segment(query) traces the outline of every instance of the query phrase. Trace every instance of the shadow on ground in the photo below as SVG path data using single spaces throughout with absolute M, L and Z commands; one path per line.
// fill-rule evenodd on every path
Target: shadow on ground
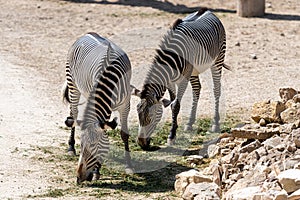
M 114 4 L 131 6 L 136 7 L 149 7 L 167 12 L 174 13 L 190 13 L 196 11 L 198 11 L 201 6 L 195 7 L 187 7 L 186 5 L 180 4 L 174 4 L 170 2 L 166 1 L 165 2 L 161 1 L 153 0 L 126 0 L 114 2 L 105 1 L 85 0 L 63 0 L 66 1 L 77 3 L 84 3 L 105 4 Z M 235 13 L 236 11 L 235 10 L 221 9 L 210 9 L 211 11 L 218 12 Z
M 176 178 L 176 174 L 191 169 L 191 168 L 176 163 L 172 163 L 164 168 L 154 171 L 145 173 L 141 173 L 132 175 L 118 175 L 118 177 L 108 178 L 106 181 L 104 177 L 103 179 L 92 183 L 86 184 L 91 187 L 106 189 L 111 189 L 124 191 L 128 191 L 138 193 L 149 193 L 156 192 L 154 193 L 163 192 L 170 192 L 174 191 L 174 185 Z

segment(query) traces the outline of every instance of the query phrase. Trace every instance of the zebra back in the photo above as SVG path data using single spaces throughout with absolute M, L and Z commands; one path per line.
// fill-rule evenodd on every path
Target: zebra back
M 117 109 L 125 103 L 128 103 L 131 93 L 130 83 L 131 77 L 131 65 L 129 59 L 125 53 L 118 47 L 112 43 L 109 43 L 106 54 L 102 58 L 100 64 L 102 71 L 95 79 L 95 83 L 88 97 L 87 105 L 85 110 L 82 125 L 82 129 L 86 129 L 87 127 L 96 123 L 103 127 L 103 125 L 108 123 L 111 116 L 112 111 Z
M 189 65 L 191 65 L 200 73 L 204 72 L 207 69 L 217 60 L 220 55 L 225 53 L 226 45 L 226 39 L 225 30 L 220 20 L 212 12 L 204 10 L 192 13 L 183 19 L 180 19 L 175 22 L 173 26 L 164 37 L 159 47 L 160 47 L 157 54 L 159 58 L 167 63 L 180 72 L 180 74 L 184 74 L 184 72 Z M 173 61 L 166 57 L 172 57 Z

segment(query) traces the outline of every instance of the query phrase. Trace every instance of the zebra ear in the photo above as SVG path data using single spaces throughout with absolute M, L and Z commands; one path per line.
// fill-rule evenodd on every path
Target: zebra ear
M 112 121 L 104 122 L 103 121 L 99 122 L 100 128 L 104 130 L 110 129 L 108 128 L 114 129 L 116 128 L 118 124 L 117 123 L 117 117 L 115 117 Z
M 116 117 L 111 121 L 106 123 L 108 127 L 109 126 L 111 129 L 115 129 L 116 128 L 118 124 L 117 121 L 117 117 Z
M 136 86 L 130 85 L 131 89 L 131 95 L 132 95 L 136 96 L 141 97 L 141 91 L 138 89 L 134 87 Z
M 171 103 L 171 101 L 167 99 L 163 98 L 165 99 L 160 100 L 162 103 L 164 107 L 168 107 Z

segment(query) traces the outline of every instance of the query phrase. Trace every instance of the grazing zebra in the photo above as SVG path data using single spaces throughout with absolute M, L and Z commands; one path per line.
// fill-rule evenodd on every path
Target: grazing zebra
M 138 143 L 144 149 L 148 149 L 150 144 L 150 137 L 162 116 L 162 105 L 166 106 L 170 105 L 172 110 L 172 125 L 168 139 L 168 144 L 173 144 L 175 141 L 177 125 L 177 118 L 180 108 L 180 103 L 189 81 L 193 91 L 193 103 L 192 108 L 187 126 L 187 129 L 191 129 L 192 125 L 195 121 L 196 110 L 199 98 L 201 86 L 198 75 L 209 68 L 211 69 L 214 87 L 213 89 L 215 99 L 214 122 L 212 128 L 212 132 L 218 132 L 220 128 L 219 122 L 220 118 L 219 113 L 219 101 L 221 93 L 221 74 L 222 68 L 230 69 L 230 67 L 224 64 L 226 44 L 225 30 L 220 20 L 211 12 L 204 8 L 197 12 L 193 13 L 182 19 L 178 19 L 164 37 L 159 47 L 156 51 L 156 55 L 145 79 L 142 90 L 134 89 L 133 94 L 140 97 L 140 101 L 137 106 L 137 110 L 139 118 L 139 127 Z M 167 89 L 170 94 L 170 101 L 162 99 Z M 177 92 L 174 91 L 177 85 Z
M 81 138 L 81 149 L 77 172 L 77 179 L 79 183 L 85 180 L 91 180 L 93 176 L 93 169 L 97 179 L 99 176 L 99 169 L 103 162 L 104 156 L 108 153 L 109 147 L 109 141 L 105 130 L 110 127 L 114 129 L 117 125 L 116 120 L 109 121 L 111 117 L 112 111 L 116 110 L 120 113 L 121 131 L 121 137 L 125 146 L 125 168 L 126 172 L 131 173 L 132 169 L 128 140 L 129 137 L 127 121 L 130 108 L 130 102 L 131 88 L 130 84 L 131 76 L 131 64 L 125 52 L 113 43 L 95 33 L 88 33 L 77 40 L 69 50 L 66 68 L 66 83 L 64 89 L 64 97 L 66 101 L 70 103 L 70 115 L 65 122 L 67 126 L 72 127 L 69 142 L 69 147 L 68 151 L 75 154 L 75 150 L 74 146 L 75 142 L 74 136 L 75 132 L 75 128 L 78 112 L 78 105 L 81 94 L 87 98 L 87 104 L 84 113 L 82 122 L 80 123 L 82 131 Z

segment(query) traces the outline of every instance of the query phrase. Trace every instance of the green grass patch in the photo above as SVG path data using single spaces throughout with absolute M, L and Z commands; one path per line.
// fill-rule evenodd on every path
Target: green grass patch
M 175 174 L 191 169 L 190 165 L 186 162 L 186 155 L 198 154 L 204 142 L 219 135 L 209 133 L 211 126 L 211 120 L 207 118 L 197 120 L 192 131 L 184 131 L 182 122 L 177 130 L 177 137 L 175 146 L 168 147 L 165 145 L 171 126 L 170 122 L 159 125 L 152 136 L 151 145 L 160 146 L 159 150 L 151 152 L 142 151 L 136 142 L 138 131 L 138 126 L 131 127 L 130 132 L 131 136 L 129 141 L 133 166 L 137 173 L 130 175 L 124 173 L 124 145 L 120 135 L 120 129 L 107 131 L 111 142 L 110 151 L 108 157 L 100 169 L 100 180 L 91 182 L 85 182 L 81 185 L 76 185 L 76 175 L 75 170 L 78 160 L 78 156 L 69 156 L 67 153 L 68 144 L 62 143 L 58 146 L 47 146 L 41 147 L 33 146 L 29 153 L 34 152 L 35 156 L 31 158 L 48 165 L 47 166 L 52 181 L 63 185 L 65 189 L 50 189 L 43 194 L 36 196 L 27 196 L 33 198 L 41 198 L 45 197 L 56 198 L 62 198 L 65 196 L 89 196 L 101 199 L 111 198 L 120 199 L 126 199 L 138 196 L 139 199 L 144 198 L 163 199 L 171 197 L 178 197 L 174 190 Z M 227 118 L 221 127 L 221 132 L 230 132 L 231 127 L 238 121 L 234 118 Z M 208 159 L 204 159 L 202 165 L 196 167 L 201 168 L 208 166 L 211 161 Z M 80 146 L 76 145 L 77 155 L 80 151 Z

